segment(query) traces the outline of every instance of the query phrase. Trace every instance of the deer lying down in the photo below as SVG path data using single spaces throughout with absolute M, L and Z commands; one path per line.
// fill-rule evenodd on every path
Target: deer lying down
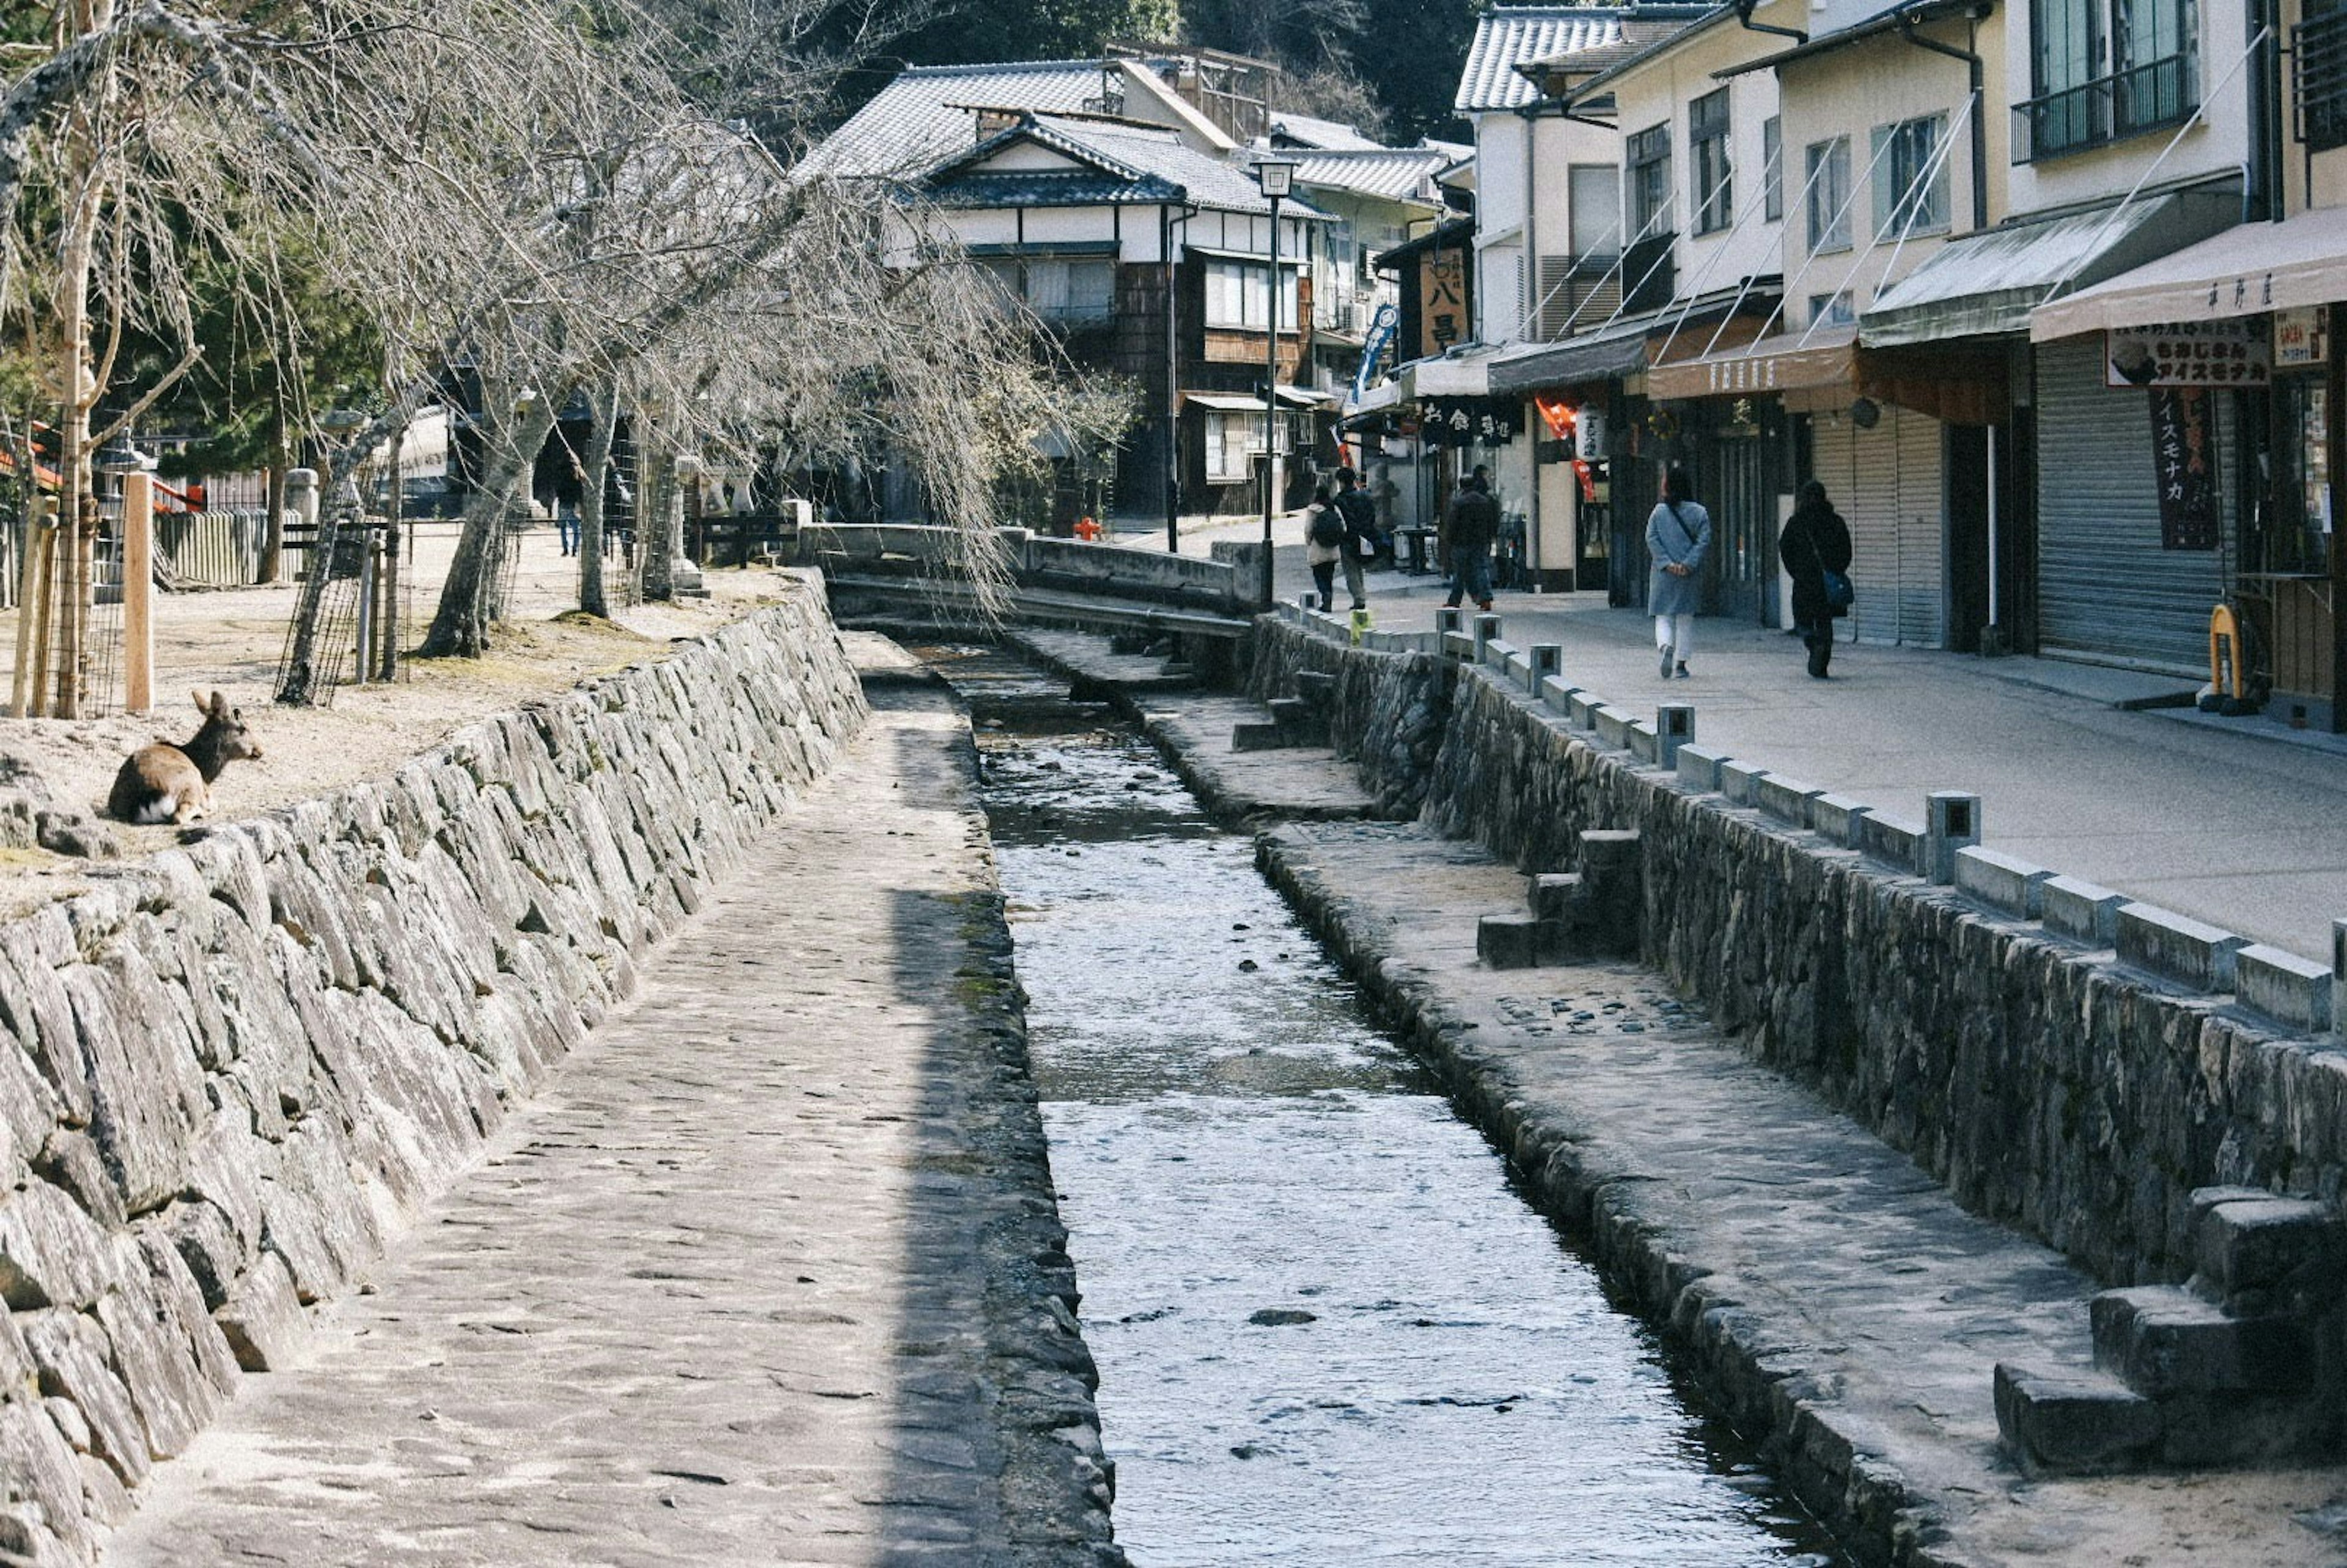
M 200 693 L 192 694 L 204 723 L 191 739 L 176 745 L 159 740 L 132 753 L 118 771 L 108 802 L 108 815 L 135 824 L 189 823 L 210 811 L 210 785 L 231 760 L 261 758 L 262 752 L 222 692 L 214 691 L 208 702 Z

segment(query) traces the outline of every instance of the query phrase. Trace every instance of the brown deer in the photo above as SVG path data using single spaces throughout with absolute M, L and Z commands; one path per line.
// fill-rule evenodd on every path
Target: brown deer
M 214 691 L 208 702 L 200 692 L 192 695 L 204 722 L 192 738 L 177 745 L 159 740 L 132 753 L 118 773 L 108 803 L 108 815 L 135 824 L 189 823 L 210 812 L 210 784 L 231 760 L 261 758 L 263 753 L 222 692 Z

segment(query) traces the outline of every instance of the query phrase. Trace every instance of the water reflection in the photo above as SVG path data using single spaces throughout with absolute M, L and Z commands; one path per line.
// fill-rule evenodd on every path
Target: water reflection
M 1365 1019 L 1349 987 L 1254 869 L 1247 842 L 1213 830 L 1146 743 L 1060 709 L 1057 723 L 1025 701 L 981 736 L 989 793 L 1062 1208 L 1081 1283 L 1107 1440 L 1119 1467 L 1118 1537 L 1143 1568 L 1245 1564 L 1661 1564 L 1672 1568 L 1828 1563 L 1820 1539 L 1680 1402 L 1648 1334 L 1609 1305 L 1594 1276 L 1510 1188 L 1498 1158 L 1435 1097 L 1419 1069 Z

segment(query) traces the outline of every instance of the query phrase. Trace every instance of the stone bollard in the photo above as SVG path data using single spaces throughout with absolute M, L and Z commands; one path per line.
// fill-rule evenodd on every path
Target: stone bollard
M 1484 663 L 1486 644 L 1500 638 L 1501 628 L 1501 618 L 1494 613 L 1478 613 L 1472 622 L 1473 651 L 1472 662 L 1479 665 Z
M 1437 609 L 1436 633 L 1440 634 L 1464 632 L 1463 610 L 1458 606 L 1447 606 Z
M 1668 769 L 1676 769 L 1678 753 L 1681 748 L 1692 743 L 1696 737 L 1695 708 L 1691 703 L 1667 702 L 1657 706 L 1655 722 L 1658 764 Z
M 1955 856 L 1959 850 L 1982 842 L 1982 803 L 1979 794 L 1941 790 L 1926 797 L 1926 838 L 1923 874 L 1929 882 L 1951 886 L 1955 880 Z
M 2332 933 L 2332 993 L 2333 1004 L 2332 1024 L 2333 1033 L 2347 1038 L 2347 918 L 2334 919 Z
M 1553 643 L 1534 643 L 1529 648 L 1530 666 L 1527 689 L 1537 697 L 1541 692 L 1542 681 L 1561 674 L 1562 645 Z

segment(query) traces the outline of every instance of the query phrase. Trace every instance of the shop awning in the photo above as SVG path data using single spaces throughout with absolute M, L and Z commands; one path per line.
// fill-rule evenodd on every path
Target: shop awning
M 1860 319 L 1859 342 L 1869 348 L 1922 343 L 1959 337 L 2030 331 L 2032 314 L 2056 291 L 2081 290 L 2109 280 L 2218 231 L 2239 217 L 2238 193 L 2177 191 L 2128 205 L 2004 227 L 1951 241 L 1905 278 L 1883 292 Z
M 1856 329 L 1851 325 L 1809 333 L 1783 334 L 1695 358 L 1655 364 L 1646 374 L 1646 395 L 1656 400 L 1728 395 L 1855 384 Z
M 1842 405 L 1860 395 L 1891 403 L 1955 424 L 2001 424 L 2009 415 L 2010 374 L 2003 350 L 1954 347 L 1874 350 L 1859 346 L 1855 327 L 1844 326 L 1777 336 L 1696 358 L 1655 365 L 1646 372 L 1646 395 L 1657 400 L 1783 394 L 1788 406 L 1809 410 Z
M 1482 396 L 1491 390 L 1488 379 L 1493 350 L 1478 348 L 1471 353 L 1419 360 L 1402 367 L 1398 373 L 1406 400 L 1437 396 L 1454 397 Z
M 1265 405 L 1261 398 L 1244 394 L 1185 391 L 1182 395 L 1184 405 L 1194 405 L 1220 412 L 1264 412 Z M 1284 409 L 1300 409 L 1325 406 L 1334 402 L 1332 395 L 1290 385 L 1282 385 L 1276 389 L 1277 400 Z
M 1648 363 L 1648 336 L 1663 330 L 1653 319 L 1644 317 L 1553 343 L 1524 347 L 1503 354 L 1491 366 L 1489 389 L 1492 394 L 1519 393 L 1610 379 L 1645 369 Z
M 1389 379 L 1368 387 L 1358 399 L 1349 400 L 1347 406 L 1351 413 L 1365 413 L 1380 411 L 1393 406 L 1403 401 L 1403 388 L 1400 381 Z
M 2243 224 L 2038 309 L 2031 314 L 2030 334 L 2041 342 L 2102 330 L 2209 320 L 2347 301 L 2347 207 L 2301 212 L 2277 223 Z

